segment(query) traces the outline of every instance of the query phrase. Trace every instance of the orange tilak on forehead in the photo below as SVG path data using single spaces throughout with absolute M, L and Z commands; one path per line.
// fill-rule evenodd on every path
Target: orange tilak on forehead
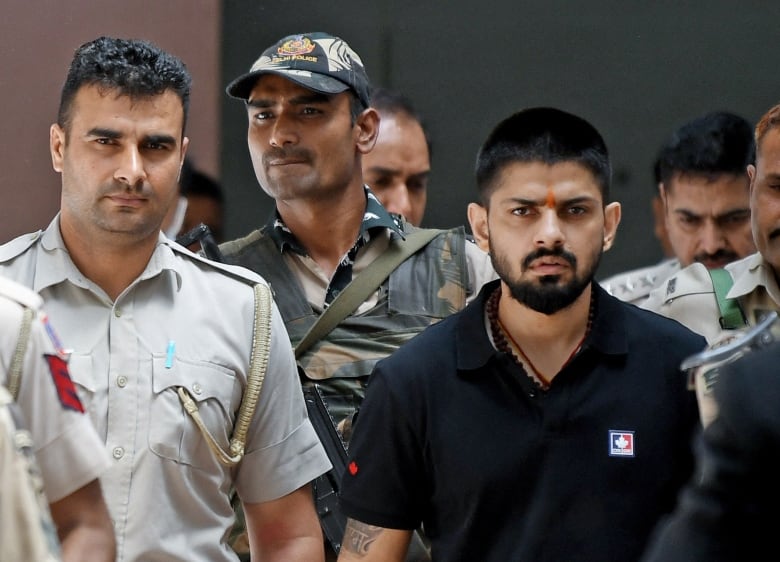
M 551 209 L 554 209 L 556 205 L 556 201 L 554 193 L 551 187 L 548 190 L 547 197 L 545 202 L 545 206 Z

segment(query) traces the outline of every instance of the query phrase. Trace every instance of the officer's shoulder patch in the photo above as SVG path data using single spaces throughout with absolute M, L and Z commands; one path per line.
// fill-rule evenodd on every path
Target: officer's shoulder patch
M 0 277 L 0 296 L 7 298 L 16 302 L 23 306 L 36 310 L 40 309 L 43 303 L 42 298 L 34 291 L 16 282 L 1 276 Z
M 43 233 L 44 232 L 40 230 L 35 232 L 24 234 L 13 239 L 5 243 L 0 246 L 0 263 L 10 260 L 20 255 L 26 251 L 31 247 L 39 240 Z
M 261 229 L 257 229 L 243 237 L 225 242 L 221 243 L 219 247 L 220 252 L 225 256 L 231 256 L 240 253 L 243 248 L 252 244 L 265 235 Z
M 220 262 L 207 258 L 201 254 L 197 254 L 178 244 L 170 242 L 169 247 L 177 254 L 224 273 L 233 278 L 248 284 L 253 285 L 260 282 L 265 283 L 264 279 L 258 274 L 244 267 Z
M 713 293 L 714 291 L 711 278 L 707 269 L 702 263 L 693 263 L 680 271 L 665 282 L 663 291 L 668 301 L 674 299 L 684 296 L 699 294 Z

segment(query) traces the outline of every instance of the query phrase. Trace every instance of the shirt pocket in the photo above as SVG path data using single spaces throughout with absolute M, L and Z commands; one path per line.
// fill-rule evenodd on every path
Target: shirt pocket
M 189 361 L 177 358 L 172 367 L 167 368 L 165 357 L 153 358 L 153 393 L 150 406 L 149 433 L 149 447 L 156 455 L 201 469 L 208 469 L 219 463 L 196 423 L 186 411 L 179 397 L 178 388 L 183 387 L 197 405 L 199 413 L 206 428 L 222 449 L 227 451 L 234 424 L 236 411 L 235 405 L 240 399 L 240 386 L 234 373 L 230 370 L 211 363 Z

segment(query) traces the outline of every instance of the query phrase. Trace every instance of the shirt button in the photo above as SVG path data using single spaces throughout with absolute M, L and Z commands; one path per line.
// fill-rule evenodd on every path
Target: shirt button
M 535 398 L 537 394 L 536 390 L 530 390 L 528 394 L 530 398 Z
M 117 317 L 121 317 L 122 315 L 122 311 L 120 308 L 116 308 L 114 311 L 115 316 Z
M 120 376 L 118 377 L 117 378 L 117 384 L 120 388 L 124 388 L 126 386 L 127 382 L 127 378 L 124 376 Z
M 118 460 L 122 458 L 125 452 L 123 448 L 121 447 L 115 447 L 112 453 L 114 458 Z
M 198 383 L 194 383 L 192 388 L 194 393 L 198 395 L 200 395 L 202 392 L 202 388 L 200 384 Z

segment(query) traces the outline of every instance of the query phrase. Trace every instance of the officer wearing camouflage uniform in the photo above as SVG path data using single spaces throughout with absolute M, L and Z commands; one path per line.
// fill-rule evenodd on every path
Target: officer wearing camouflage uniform
M 754 145 L 751 125 L 740 116 L 726 112 L 713 112 L 689 121 L 676 131 L 660 150 L 655 167 L 656 178 L 664 208 L 666 232 L 675 256 L 655 265 L 619 274 L 602 281 L 602 285 L 612 294 L 624 301 L 639 304 L 647 298 L 650 292 L 680 270 L 694 262 L 701 262 L 708 268 L 717 268 L 755 252 L 750 225 L 747 167 L 754 159 Z
M 361 156 L 375 145 L 379 116 L 369 105 L 369 80 L 359 56 L 341 39 L 320 32 L 287 36 L 263 52 L 250 71 L 234 80 L 227 88 L 228 95 L 246 102 L 249 120 L 249 147 L 260 186 L 277 201 L 275 213 L 265 226 L 243 238 L 220 246 L 226 260 L 255 270 L 270 282 L 294 347 L 320 315 L 355 276 L 367 269 L 375 258 L 401 244 L 414 227 L 386 210 L 363 182 Z M 374 364 L 428 326 L 464 307 L 484 282 L 495 277 L 488 255 L 466 238 L 463 227 L 445 231 L 394 270 L 371 297 L 298 359 L 305 374 L 304 383 L 318 382 L 324 390 L 332 416 L 337 423 L 349 417 L 363 398 L 365 381 Z M 338 138 L 325 136 L 337 125 Z M 331 171 L 336 166 L 340 175 L 334 181 Z
M 762 319 L 768 311 L 780 310 L 780 287 L 777 282 L 780 271 L 780 168 L 780 104 L 770 109 L 760 120 L 755 129 L 756 162 L 748 167 L 752 232 L 758 252 L 726 265 L 724 269 L 729 272 L 733 285 L 724 296 L 737 302 L 748 325 L 754 325 Z M 703 264 L 694 263 L 668 280 L 651 294 L 641 306 L 677 320 L 706 337 L 711 345 L 722 344 L 739 334 L 739 329 L 724 329 L 721 310 L 710 273 Z M 717 409 L 711 394 L 716 379 L 713 372 L 699 370 L 694 382 L 699 400 L 703 424 L 708 425 L 717 415 Z

